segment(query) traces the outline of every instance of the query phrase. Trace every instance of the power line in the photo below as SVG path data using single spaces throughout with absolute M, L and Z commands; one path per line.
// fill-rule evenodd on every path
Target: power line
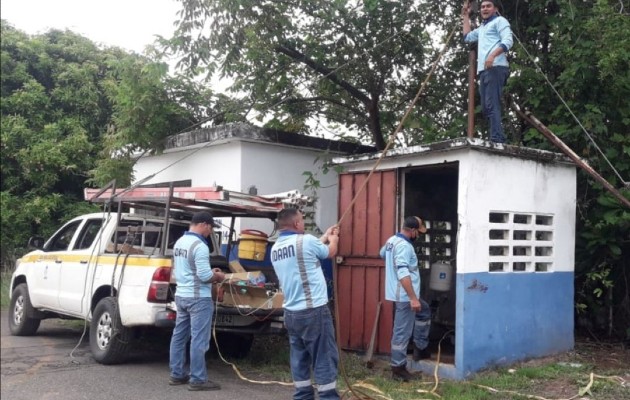
M 512 33 L 529 58 L 533 62 L 536 67 L 537 71 L 543 76 L 546 82 L 557 96 L 573 118 L 577 123 L 596 149 L 597 149 L 624 186 L 629 186 L 630 182 L 625 181 L 617 170 L 609 160 L 590 134 L 589 133 L 578 118 L 573 112 L 570 107 L 564 99 L 551 82 L 547 76 L 542 70 L 537 62 L 531 55 L 516 34 Z

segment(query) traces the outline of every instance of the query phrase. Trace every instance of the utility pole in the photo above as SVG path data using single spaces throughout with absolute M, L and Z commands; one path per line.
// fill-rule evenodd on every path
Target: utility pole
M 474 138 L 475 114 L 475 88 L 476 66 L 477 53 L 476 50 L 476 44 L 471 44 L 469 47 L 469 55 L 468 84 L 468 115 L 467 138 Z M 467 1 L 471 6 L 469 15 L 471 26 L 471 30 L 474 30 L 476 26 L 475 22 L 475 18 L 477 14 L 478 7 L 477 6 L 477 1 L 473 0 L 471 1 Z

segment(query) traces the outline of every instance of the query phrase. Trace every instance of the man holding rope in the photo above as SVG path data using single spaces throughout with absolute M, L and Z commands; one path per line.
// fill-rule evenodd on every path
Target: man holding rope
M 477 73 L 479 77 L 479 86 L 482 109 L 485 116 L 489 123 L 490 141 L 497 143 L 505 143 L 506 140 L 501 121 L 501 99 L 503 88 L 509 76 L 509 66 L 506 55 L 513 43 L 512 33 L 509 22 L 503 17 L 499 15 L 500 0 L 483 0 L 481 4 L 481 16 L 483 21 L 480 27 L 471 31 L 470 15 L 470 5 L 468 1 L 465 2 L 462 11 L 464 42 L 469 43 L 477 43 Z
M 410 216 L 405 218 L 402 230 L 394 236 L 390 237 L 380 251 L 380 256 L 385 259 L 386 268 L 385 277 L 385 300 L 394 301 L 395 307 L 393 333 L 391 341 L 391 363 L 392 377 L 397 380 L 408 381 L 413 379 L 413 375 L 406 369 L 409 340 L 413 337 L 413 361 L 430 358 L 430 353 L 427 348 L 431 321 L 431 311 L 427 302 L 420 298 L 420 276 L 418 266 L 418 260 L 412 242 L 421 233 L 426 233 L 426 227 L 418 216 Z
M 176 324 L 172 336 L 170 346 L 170 371 L 169 384 L 174 386 L 188 384 L 188 390 L 197 391 L 220 390 L 220 384 L 208 380 L 205 354 L 209 348 L 210 343 L 212 319 L 214 306 L 211 293 L 211 286 L 213 282 L 221 282 L 226 278 L 219 268 L 212 269 L 210 263 L 210 255 L 207 238 L 213 231 L 214 221 L 212 215 L 206 211 L 201 211 L 193 214 L 189 230 L 175 244 L 173 249 L 174 273 L 177 284 L 175 299 L 177 310 Z M 190 338 L 190 345 L 189 354 L 190 362 L 186 368 L 186 344 Z
M 311 400 L 316 397 L 311 379 L 311 369 L 317 386 L 318 396 L 320 400 L 339 399 L 336 385 L 339 358 L 331 312 L 328 306 L 327 286 L 319 261 L 337 255 L 339 227 L 331 226 L 320 239 L 305 233 L 303 214 L 298 209 L 284 209 L 278 214 L 279 236 L 271 251 L 271 260 L 284 294 L 284 317 L 290 343 L 290 365 L 295 387 L 294 400 Z

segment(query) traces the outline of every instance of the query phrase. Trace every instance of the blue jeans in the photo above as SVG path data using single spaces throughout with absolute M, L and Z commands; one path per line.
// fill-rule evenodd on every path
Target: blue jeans
M 482 109 L 484 115 L 488 121 L 489 125 L 489 134 L 491 142 L 500 143 L 505 143 L 506 138 L 503 132 L 501 113 L 501 100 L 503 88 L 507 81 L 509 74 L 509 68 L 504 66 L 496 66 L 480 72 L 479 81 L 479 85 Z
M 409 302 L 394 302 L 395 306 L 395 311 L 393 333 L 391 343 L 391 366 L 405 366 L 407 363 L 407 351 L 410 339 L 413 337 L 414 343 L 419 349 L 423 349 L 427 347 L 429 343 L 429 334 L 431 323 L 431 311 L 427 302 L 420 298 L 421 310 L 417 313 L 412 310 Z
M 325 305 L 316 308 L 297 311 L 290 311 L 285 309 L 284 317 L 290 343 L 290 364 L 295 387 L 293 399 L 298 400 L 314 400 L 314 390 L 311 380 L 311 368 L 318 388 L 319 399 L 323 400 L 340 398 L 336 390 L 339 357 L 335 339 L 335 333 L 329 307 Z
M 190 375 L 190 383 L 205 383 L 208 379 L 205 358 L 205 353 L 209 350 L 213 310 L 213 301 L 210 297 L 198 298 L 191 298 L 175 296 L 177 311 L 176 324 L 172 336 L 170 346 L 170 375 L 174 378 L 184 378 Z M 190 347 L 190 363 L 187 371 L 186 366 L 186 345 L 189 339 L 191 340 Z

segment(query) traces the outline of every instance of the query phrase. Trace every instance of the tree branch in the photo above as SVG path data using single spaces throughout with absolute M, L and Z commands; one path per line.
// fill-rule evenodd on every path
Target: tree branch
M 344 103 L 332 98 L 321 96 L 317 96 L 315 97 L 295 98 L 287 99 L 282 103 L 291 103 L 295 104 L 299 103 L 310 102 L 325 101 L 339 106 L 345 109 L 362 118 L 365 118 L 365 113 L 360 110 L 354 108 Z
M 319 64 L 312 59 L 292 48 L 283 45 L 279 45 L 274 48 L 278 52 L 286 55 L 294 60 L 304 64 L 322 75 L 327 79 L 339 86 L 349 93 L 353 97 L 359 100 L 367 106 L 370 103 L 371 99 L 358 89 L 347 82 L 341 79 L 335 74 L 334 70 Z

